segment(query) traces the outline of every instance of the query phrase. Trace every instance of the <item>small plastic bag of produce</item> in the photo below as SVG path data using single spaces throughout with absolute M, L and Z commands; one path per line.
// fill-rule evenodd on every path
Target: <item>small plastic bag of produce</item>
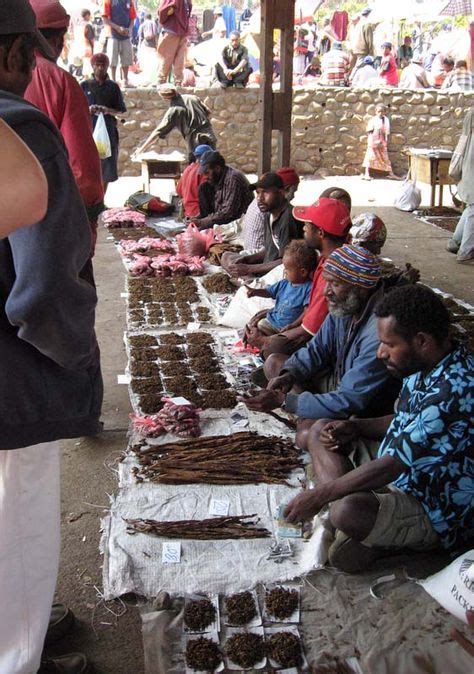
M 111 145 L 110 140 L 105 121 L 104 113 L 99 113 L 97 121 L 94 130 L 93 136 L 99 155 L 100 159 L 106 159 L 112 156 Z

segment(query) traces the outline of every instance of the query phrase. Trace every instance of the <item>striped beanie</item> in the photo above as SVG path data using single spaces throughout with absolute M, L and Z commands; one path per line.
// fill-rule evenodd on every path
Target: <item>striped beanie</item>
M 350 244 L 346 244 L 335 250 L 328 256 L 323 270 L 350 284 L 369 289 L 375 287 L 381 276 L 381 268 L 378 258 L 363 248 Z

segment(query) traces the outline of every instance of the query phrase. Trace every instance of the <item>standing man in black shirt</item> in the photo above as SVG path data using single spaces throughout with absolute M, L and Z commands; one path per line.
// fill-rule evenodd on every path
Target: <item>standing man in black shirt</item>
M 99 114 L 103 112 L 111 146 L 111 157 L 101 160 L 102 176 L 105 196 L 108 183 L 118 180 L 117 164 L 118 160 L 119 139 L 116 116 L 127 111 L 120 88 L 117 84 L 108 77 L 109 60 L 106 54 L 96 53 L 91 60 L 91 64 L 93 71 L 93 78 L 82 82 L 81 86 L 88 100 L 94 128 L 97 122 Z

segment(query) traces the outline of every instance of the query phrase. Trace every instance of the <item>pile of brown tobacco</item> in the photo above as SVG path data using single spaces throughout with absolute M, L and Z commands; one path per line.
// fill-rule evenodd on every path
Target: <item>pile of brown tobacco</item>
M 237 539 L 250 539 L 270 537 L 272 533 L 264 528 L 256 526 L 259 520 L 253 518 L 258 517 L 254 514 L 246 516 L 237 516 L 217 517 L 201 520 L 160 521 L 144 519 L 125 519 L 127 526 L 127 533 L 131 534 L 140 533 L 145 533 L 156 536 L 174 539 L 214 540 Z
M 211 640 L 201 637 L 197 639 L 188 641 L 185 655 L 187 667 L 198 671 L 213 672 L 222 663 L 222 657 L 218 645 Z
M 226 273 L 222 272 L 218 272 L 209 276 L 203 281 L 203 285 L 206 290 L 210 293 L 233 294 L 236 290 L 236 286 L 232 284 L 229 277 Z
M 186 603 L 184 614 L 184 624 L 190 629 L 196 631 L 203 630 L 213 623 L 216 615 L 216 610 L 212 602 L 207 597 L 200 600 L 193 600 Z
M 287 478 L 293 470 L 303 465 L 300 454 L 300 450 L 288 441 L 276 436 L 260 436 L 252 432 L 242 432 L 229 435 L 214 436 L 169 443 L 137 452 L 137 457 L 141 466 L 140 477 L 156 483 L 175 484 L 206 483 L 211 484 L 253 484 L 260 483 L 287 484 Z
M 225 600 L 225 605 L 229 623 L 232 625 L 244 625 L 248 623 L 257 615 L 257 611 L 254 598 L 251 592 L 247 591 L 228 596 Z
M 283 667 L 287 668 L 300 666 L 302 662 L 301 643 L 299 638 L 291 632 L 287 631 L 283 631 L 274 634 L 267 639 L 267 653 L 274 661 Z
M 288 618 L 297 610 L 299 603 L 299 596 L 297 590 L 291 590 L 280 587 L 276 587 L 266 593 L 266 609 L 268 613 L 280 620 Z
M 253 633 L 240 633 L 232 636 L 228 639 L 225 645 L 225 652 L 232 661 L 241 667 L 247 669 L 252 667 L 259 662 L 265 657 L 265 647 L 263 638 L 261 635 Z

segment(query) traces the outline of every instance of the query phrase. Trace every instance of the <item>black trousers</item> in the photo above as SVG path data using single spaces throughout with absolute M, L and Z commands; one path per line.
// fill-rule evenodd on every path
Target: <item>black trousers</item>
M 219 81 L 223 86 L 227 87 L 231 87 L 237 84 L 241 85 L 246 86 L 250 75 L 253 71 L 253 70 L 249 65 L 240 72 L 233 76 L 231 80 L 226 77 L 223 69 L 221 64 L 217 63 L 215 67 L 216 71 L 216 75 Z

